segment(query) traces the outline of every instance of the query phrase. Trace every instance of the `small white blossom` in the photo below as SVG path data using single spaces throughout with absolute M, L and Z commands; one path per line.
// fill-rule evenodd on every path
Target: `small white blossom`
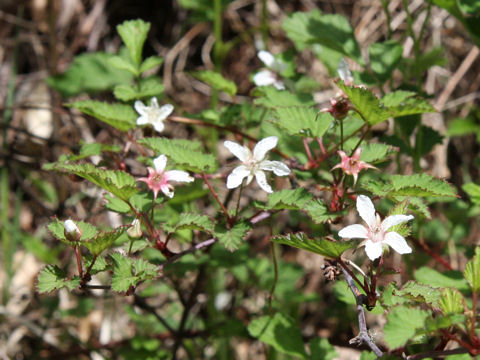
M 258 56 L 268 69 L 261 70 L 253 76 L 253 81 L 256 86 L 267 86 L 272 85 L 279 90 L 284 90 L 285 86 L 282 81 L 278 79 L 278 74 L 284 71 L 287 65 L 281 61 L 275 59 L 275 58 L 271 53 L 267 51 L 262 50 L 258 52 Z
M 162 132 L 164 129 L 164 122 L 167 117 L 172 113 L 174 109 L 173 105 L 169 104 L 164 105 L 160 108 L 156 97 L 153 97 L 151 100 L 150 106 L 146 106 L 142 101 L 137 100 L 134 105 L 135 109 L 141 116 L 137 118 L 136 125 L 142 125 L 151 124 L 157 132 Z
M 367 226 L 359 224 L 350 225 L 340 230 L 339 236 L 343 238 L 356 238 L 365 239 L 365 250 L 368 257 L 373 261 L 381 256 L 385 247 L 391 247 L 400 254 L 405 254 L 413 252 L 403 236 L 393 231 L 387 231 L 391 227 L 413 219 L 413 215 L 393 215 L 389 216 L 382 221 L 376 212 L 373 204 L 369 197 L 360 194 L 357 198 L 356 208 L 360 216 L 365 222 Z
M 78 227 L 71 219 L 64 221 L 64 233 L 66 238 L 71 241 L 79 241 L 81 237 L 81 231 Z
M 278 139 L 275 135 L 261 140 L 256 145 L 252 151 L 248 148 L 231 141 L 225 141 L 224 146 L 228 148 L 232 154 L 236 156 L 243 164 L 233 169 L 232 173 L 228 176 L 226 185 L 229 190 L 240 186 L 244 178 L 247 178 L 246 185 L 248 185 L 252 180 L 254 176 L 258 184 L 265 192 L 272 193 L 272 189 L 266 180 L 266 175 L 264 171 L 273 171 L 276 176 L 285 176 L 290 174 L 290 169 L 286 165 L 279 161 L 274 161 L 264 160 L 266 153 L 277 145 Z
M 138 218 L 136 218 L 132 221 L 131 225 L 127 231 L 126 231 L 128 236 L 131 238 L 136 239 L 141 237 L 142 236 L 142 232 L 140 222 Z

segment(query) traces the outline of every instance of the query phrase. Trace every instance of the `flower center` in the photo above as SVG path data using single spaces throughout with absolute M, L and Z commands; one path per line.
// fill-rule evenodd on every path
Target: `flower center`
M 250 158 L 246 160 L 244 164 L 250 171 L 253 174 L 257 171 L 259 166 L 259 162 L 252 157 L 250 157 Z
M 146 111 L 147 115 L 150 120 L 155 120 L 159 117 L 160 113 L 160 109 L 158 109 L 154 107 L 149 107 Z
M 384 235 L 385 235 L 380 226 L 375 226 L 375 227 L 370 229 L 369 239 L 375 243 L 378 242 L 382 242 L 384 239 Z

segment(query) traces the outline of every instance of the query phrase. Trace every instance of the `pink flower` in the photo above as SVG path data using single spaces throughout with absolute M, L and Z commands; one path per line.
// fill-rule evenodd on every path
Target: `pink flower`
M 154 198 L 156 198 L 159 191 L 162 191 L 167 197 L 172 198 L 174 194 L 173 189 L 174 189 L 173 185 L 169 184 L 170 181 L 183 182 L 190 182 L 194 181 L 194 178 L 190 176 L 187 172 L 178 170 L 164 171 L 167 163 L 167 159 L 165 155 L 161 155 L 153 160 L 155 169 L 148 167 L 148 171 L 149 173 L 148 177 L 139 178 L 138 181 L 142 181 L 146 183 L 149 188 L 154 192 Z
M 341 158 L 341 162 L 333 167 L 332 170 L 339 168 L 341 168 L 345 173 L 354 177 L 354 185 L 356 182 L 358 177 L 358 173 L 363 169 L 370 168 L 377 169 L 374 166 L 360 160 L 361 148 L 357 148 L 352 156 L 350 157 L 343 151 L 337 151 Z
M 384 248 L 391 247 L 400 254 L 405 254 L 413 252 L 402 235 L 394 231 L 388 231 L 391 227 L 408 221 L 414 218 L 412 215 L 393 215 L 389 216 L 382 221 L 380 217 L 376 212 L 373 204 L 369 197 L 362 195 L 358 195 L 356 204 L 357 210 L 360 216 L 365 222 L 367 226 L 359 224 L 350 225 L 340 230 L 338 235 L 343 238 L 357 238 L 364 239 L 365 249 L 367 255 L 372 261 L 380 257 L 383 253 Z

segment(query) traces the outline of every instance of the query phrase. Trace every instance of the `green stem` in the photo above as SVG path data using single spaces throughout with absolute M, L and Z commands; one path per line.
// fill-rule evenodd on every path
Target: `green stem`
M 268 36 L 269 30 L 268 32 L 267 4 L 267 0 L 262 0 L 262 10 L 261 25 L 261 29 L 263 42 L 265 47 L 267 47 Z
M 389 8 L 388 10 L 389 1 L 387 0 L 382 0 L 382 6 L 386 16 L 387 29 L 388 31 L 387 35 L 387 39 L 390 39 L 392 36 L 393 32 L 391 26 L 391 14 Z
M 270 290 L 270 294 L 268 298 L 268 300 L 269 312 L 272 313 L 272 303 L 276 286 L 278 282 L 279 273 L 278 272 L 278 265 L 275 248 L 275 244 L 272 242 L 270 242 L 270 246 L 274 268 L 274 280 L 272 286 Z
M 242 193 L 243 191 L 244 183 L 242 180 L 242 184 L 241 182 L 239 193 L 237 202 L 236 207 L 234 218 L 235 219 L 236 219 L 238 215 L 240 202 Z

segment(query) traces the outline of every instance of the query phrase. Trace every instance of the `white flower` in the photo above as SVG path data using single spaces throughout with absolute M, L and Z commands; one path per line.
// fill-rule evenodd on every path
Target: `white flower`
M 370 198 L 364 195 L 358 195 L 356 204 L 357 210 L 361 218 L 366 222 L 367 226 L 356 224 L 348 226 L 340 230 L 339 236 L 343 238 L 357 238 L 366 239 L 365 244 L 365 250 L 367 255 L 372 261 L 381 256 L 383 252 L 384 247 L 390 246 L 397 252 L 401 254 L 411 253 L 412 250 L 403 237 L 396 232 L 387 230 L 391 227 L 413 219 L 413 215 L 391 215 L 381 221 L 380 216 L 376 214 L 374 206 Z
M 246 185 L 250 183 L 254 176 L 259 186 L 268 193 L 273 193 L 272 189 L 266 180 L 266 175 L 264 171 L 273 171 L 276 176 L 285 176 L 290 174 L 290 170 L 286 165 L 279 161 L 274 161 L 264 160 L 266 153 L 277 145 L 278 139 L 275 135 L 259 141 L 254 148 L 253 153 L 246 146 L 242 146 L 232 141 L 225 141 L 224 146 L 228 148 L 243 164 L 235 168 L 228 177 L 226 186 L 229 190 L 240 186 L 244 178 L 247 178 Z
M 167 158 L 165 155 L 161 155 L 156 158 L 153 161 L 155 169 L 148 167 L 148 177 L 143 177 L 136 180 L 141 181 L 146 183 L 149 188 L 154 192 L 154 197 L 156 200 L 159 191 L 162 191 L 167 197 L 172 198 L 174 194 L 173 189 L 175 188 L 170 183 L 171 181 L 180 182 L 184 182 L 188 183 L 194 181 L 194 178 L 190 176 L 187 172 L 179 170 L 173 170 L 165 171 L 166 166 L 167 162 Z
M 164 121 L 173 111 L 174 107 L 170 104 L 163 105 L 162 107 L 159 107 L 157 99 L 154 96 L 151 100 L 150 106 L 146 106 L 142 101 L 137 100 L 134 105 L 135 109 L 140 115 L 137 119 L 136 124 L 139 125 L 151 124 L 157 132 L 162 132 L 164 128 Z
M 349 86 L 353 86 L 353 84 L 354 80 L 348 64 L 344 58 L 340 58 L 342 59 L 340 60 L 337 68 L 337 72 L 339 76 L 344 83 Z
M 71 241 L 79 241 L 81 237 L 81 231 L 78 227 L 71 219 L 64 221 L 64 233 L 66 238 Z
M 278 79 L 277 73 L 280 73 L 284 71 L 286 67 L 286 64 L 280 61 L 275 59 L 273 55 L 266 51 L 262 50 L 258 52 L 258 56 L 263 63 L 271 70 L 265 69 L 260 71 L 253 76 L 253 81 L 256 86 L 267 86 L 272 85 L 279 90 L 284 90 L 285 86 L 282 81 Z

